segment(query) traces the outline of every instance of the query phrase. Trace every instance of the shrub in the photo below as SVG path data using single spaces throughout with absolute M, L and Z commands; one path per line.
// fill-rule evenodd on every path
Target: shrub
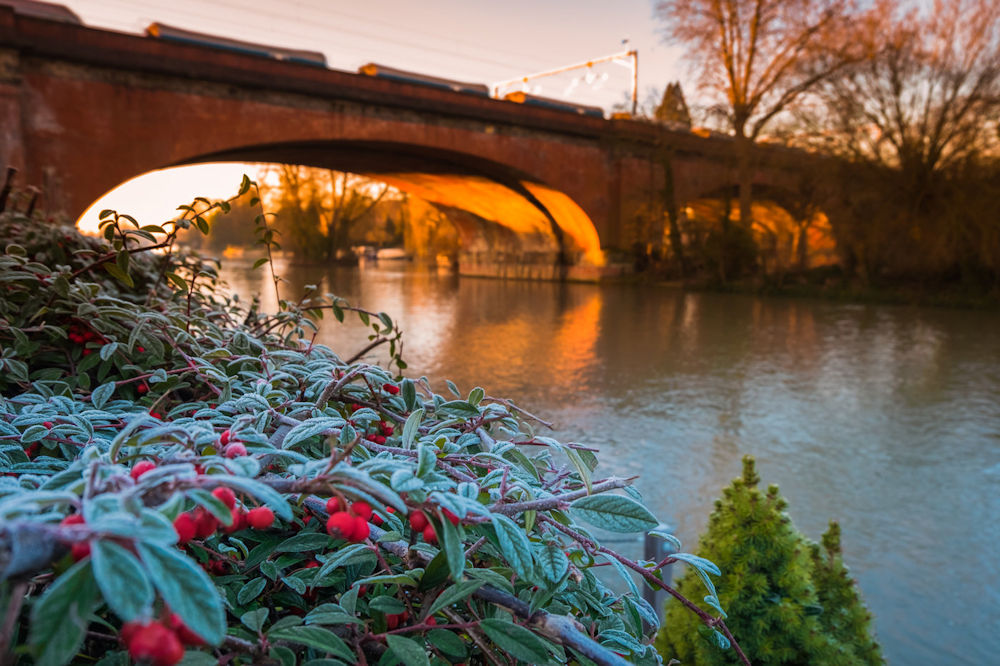
M 313 317 L 354 313 L 373 329 L 369 348 L 385 343 L 395 366 L 404 369 L 398 328 L 386 313 L 368 312 L 314 291 L 266 316 L 225 295 L 210 264 L 174 251 L 178 230 L 203 224 L 205 211 L 229 204 L 198 199 L 172 224 L 145 227 L 111 211 L 102 212 L 103 242 L 11 213 L 0 214 L 0 232 L 8 243 L 0 265 L 0 557 L 0 654 L 16 663 L 60 664 L 72 661 L 176 663 L 396 663 L 659 663 L 651 642 L 656 613 L 637 593 L 631 571 L 656 585 L 662 563 L 642 565 L 599 545 L 588 526 L 630 533 L 657 525 L 626 478 L 592 478 L 597 460 L 592 450 L 536 434 L 537 420 L 508 401 L 490 397 L 480 388 L 447 396 L 435 393 L 427 380 L 396 376 L 386 368 L 342 357 L 312 341 Z M 593 566 L 610 563 L 636 592 L 616 595 L 594 575 Z M 258 236 L 268 252 L 275 241 L 263 213 L 257 220 Z M 244 178 L 241 195 L 255 186 Z
M 727 622 L 751 662 L 759 664 L 802 664 L 853 665 L 883 663 L 878 645 L 869 635 L 870 616 L 863 605 L 840 557 L 839 528 L 835 522 L 823 538 L 824 550 L 809 542 L 794 526 L 785 512 L 787 504 L 773 484 L 764 493 L 756 487 L 760 480 L 752 457 L 743 458 L 743 474 L 724 490 L 722 500 L 717 500 L 705 534 L 701 538 L 699 555 L 716 563 L 722 571 L 717 599 L 706 598 L 709 607 L 717 608 L 720 601 L 726 613 Z M 670 601 L 667 605 L 664 623 L 655 643 L 664 658 L 675 658 L 686 664 L 738 664 L 734 652 L 721 650 L 709 630 L 690 621 L 691 615 L 681 604 Z M 676 588 L 685 597 L 696 595 L 705 578 L 692 571 L 681 578 Z

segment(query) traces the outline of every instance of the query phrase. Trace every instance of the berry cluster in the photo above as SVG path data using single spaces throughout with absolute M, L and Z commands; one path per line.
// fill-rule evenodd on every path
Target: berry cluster
M 120 639 L 125 645 L 132 659 L 137 662 L 147 662 L 156 666 L 172 666 L 184 659 L 184 646 L 202 646 L 206 643 L 196 634 L 190 630 L 176 614 L 170 613 L 165 621 L 133 622 L 124 624 L 120 633 Z
M 97 342 L 103 344 L 107 342 L 106 338 L 92 330 L 76 323 L 70 325 L 68 332 L 68 337 L 70 341 L 78 345 L 84 345 L 90 342 Z M 82 352 L 84 356 L 89 355 L 93 351 L 85 347 Z
M 380 421 L 377 427 L 377 432 L 371 433 L 365 436 L 366 439 L 380 445 L 385 444 L 387 437 L 393 434 L 394 430 L 394 426 L 384 421 Z
M 326 509 L 329 516 L 326 525 L 327 532 L 332 536 L 341 538 L 356 543 L 362 542 L 369 537 L 370 531 L 368 520 L 373 518 L 373 511 L 369 504 L 363 501 L 355 501 L 348 508 L 342 499 L 335 497 L 327 500 Z
M 266 507 L 259 507 L 246 511 L 237 506 L 236 498 L 231 488 L 219 487 L 212 491 L 213 496 L 220 500 L 230 509 L 232 521 L 228 527 L 224 527 L 223 531 L 228 534 L 247 528 L 263 530 L 271 527 L 274 521 L 274 512 Z M 196 538 L 202 539 L 211 536 L 220 528 L 219 520 L 201 506 L 191 511 L 179 514 L 173 523 L 180 544 L 185 544 Z
M 224 456 L 231 459 L 236 457 L 240 457 L 248 455 L 245 445 L 238 440 L 232 438 L 231 431 L 227 429 L 220 434 L 219 441 L 219 448 Z
M 428 543 L 433 544 L 437 543 L 437 535 L 433 525 L 430 521 L 425 513 L 421 511 L 415 511 L 410 514 L 409 521 L 411 528 L 416 532 L 421 533 L 424 540 Z M 457 525 L 460 521 L 459 517 L 449 510 L 443 507 L 442 511 L 445 516 L 453 525 Z

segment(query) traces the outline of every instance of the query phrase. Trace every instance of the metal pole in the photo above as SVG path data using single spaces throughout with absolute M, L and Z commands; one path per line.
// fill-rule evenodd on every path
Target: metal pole
M 656 536 L 647 533 L 644 538 L 644 561 L 657 562 L 676 551 L 670 543 Z M 663 621 L 664 602 L 661 598 L 664 593 L 660 590 L 655 590 L 646 584 L 643 588 L 643 598 L 652 606 L 660 620 Z M 666 566 L 661 570 L 664 583 L 671 584 L 672 580 L 672 564 Z M 675 527 L 668 523 L 662 523 L 654 529 L 661 532 L 674 533 Z
M 637 50 L 631 50 L 628 54 L 632 56 L 633 62 L 632 103 L 632 115 L 634 118 L 637 114 L 637 102 L 638 80 L 638 54 Z

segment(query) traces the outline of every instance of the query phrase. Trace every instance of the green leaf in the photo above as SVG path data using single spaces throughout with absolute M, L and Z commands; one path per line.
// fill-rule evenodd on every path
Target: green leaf
M 68 663 L 75 655 L 84 640 L 92 611 L 97 599 L 98 589 L 93 576 L 90 558 L 77 563 L 57 578 L 32 609 L 30 641 L 39 657 L 35 663 L 41 666 L 55 666 Z
M 389 633 L 386 638 L 390 651 L 406 666 L 429 666 L 430 664 L 425 648 L 419 643 L 411 639 Z
M 330 630 L 315 626 L 297 626 L 282 628 L 268 632 L 268 640 L 273 641 L 283 640 L 314 648 L 322 652 L 330 653 L 351 663 L 355 662 L 356 656 L 344 642 Z
M 269 608 L 263 607 L 245 613 L 241 615 L 240 620 L 247 628 L 256 633 L 260 632 L 269 614 Z
M 560 581 L 568 569 L 569 565 L 569 561 L 562 548 L 554 545 L 544 545 L 536 548 L 535 554 L 539 569 L 544 579 L 551 583 L 556 583 Z
M 415 385 L 411 379 L 406 378 L 401 381 L 401 394 L 407 411 L 413 411 L 417 403 L 417 399 Z
M 466 401 L 462 400 L 454 400 L 442 404 L 436 409 L 444 414 L 464 418 L 469 418 L 476 417 L 480 415 L 479 409 Z
M 405 449 L 411 449 L 419 431 L 419 427 L 425 414 L 422 408 L 413 411 L 409 416 L 406 421 L 403 428 L 401 446 Z
M 190 559 L 173 549 L 150 543 L 137 543 L 136 547 L 154 582 L 163 599 L 190 629 L 211 645 L 220 645 L 226 633 L 226 617 L 221 596 L 209 576 Z
M 429 443 L 420 446 L 418 452 L 418 463 L 416 471 L 416 476 L 421 478 L 425 477 L 428 473 L 434 470 L 437 458 L 437 449 Z
M 592 493 L 591 470 L 585 463 L 577 451 L 573 448 L 565 447 L 564 452 L 569 460 L 577 470 L 586 487 L 588 495 Z
M 153 586 L 141 563 L 130 551 L 111 541 L 99 540 L 91 542 L 94 575 L 106 603 L 122 620 L 128 622 L 145 615 L 155 599 Z
M 374 559 L 376 557 L 367 544 L 354 544 L 340 549 L 322 565 L 316 575 L 316 579 L 321 579 L 338 567 L 353 564 L 363 559 Z
M 307 440 L 326 431 L 338 429 L 345 425 L 345 421 L 341 418 L 329 417 L 318 417 L 308 419 L 295 426 L 288 431 L 281 443 L 281 448 L 288 449 L 299 443 Z
M 602 529 L 622 533 L 640 532 L 654 528 L 660 523 L 646 507 L 632 499 L 621 495 L 590 495 L 574 501 L 570 506 L 571 512 L 584 521 Z
M 484 619 L 480 624 L 480 628 L 497 646 L 517 659 L 533 664 L 547 662 L 549 656 L 544 644 L 537 636 L 527 629 L 507 621 L 498 619 Z
M 457 581 L 461 580 L 466 562 L 464 546 L 460 527 L 452 524 L 447 517 L 441 516 L 438 534 L 441 538 L 442 549 L 446 556 L 450 574 L 453 580 Z
M 329 546 L 332 541 L 331 537 L 325 533 L 311 532 L 298 534 L 283 541 L 275 547 L 275 552 L 296 552 L 319 551 L 324 550 Z
M 432 629 L 427 635 L 429 642 L 448 656 L 460 659 L 466 656 L 467 652 L 466 646 L 464 642 L 457 634 L 452 631 L 441 629 Z
M 484 581 L 464 581 L 455 584 L 447 588 L 439 594 L 431 605 L 426 614 L 428 617 L 443 609 L 468 597 L 485 584 Z
M 520 578 L 530 578 L 533 570 L 533 564 L 530 543 L 524 530 L 506 516 L 495 514 L 490 517 L 496 532 L 503 554 Z
M 693 566 L 717 576 L 721 576 L 721 571 L 718 566 L 709 560 L 689 553 L 674 553 L 670 555 L 672 558 L 684 561 Z
M 43 439 L 48 434 L 49 429 L 43 425 L 34 425 L 27 428 L 20 436 L 20 442 L 23 444 L 34 442 Z
M 105 361 L 111 358 L 117 350 L 118 346 L 117 342 L 112 341 L 102 346 L 99 353 L 101 360 Z
M 101 409 L 114 392 L 116 387 L 116 385 L 114 381 L 100 385 L 91 392 L 91 401 L 94 407 L 98 409 Z
M 257 577 L 244 585 L 237 594 L 237 603 L 244 606 L 258 597 L 267 585 L 267 579 L 262 577 Z
M 175 273 L 171 272 L 167 272 L 166 277 L 178 287 L 181 291 L 186 293 L 189 287 L 187 281 L 183 278 Z

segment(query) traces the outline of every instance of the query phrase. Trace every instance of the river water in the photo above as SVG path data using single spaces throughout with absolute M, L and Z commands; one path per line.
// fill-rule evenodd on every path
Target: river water
M 403 328 L 408 375 L 426 375 L 440 394 L 448 377 L 464 392 L 481 385 L 489 395 L 509 398 L 557 425 L 556 438 L 601 448 L 599 475 L 641 475 L 636 485 L 659 518 L 675 525 L 686 550 L 693 552 L 714 500 L 739 470 L 743 453 L 755 455 L 763 484 L 779 483 L 795 525 L 816 541 L 831 518 L 841 522 L 846 560 L 875 616 L 876 631 L 891 664 L 990 664 L 1000 652 L 1000 313 L 895 306 L 851 305 L 812 300 L 758 298 L 746 295 L 692 294 L 659 287 L 510 282 L 463 278 L 396 264 L 359 269 L 278 266 L 284 298 L 299 295 L 302 285 L 315 284 L 364 307 L 389 313 Z M 267 268 L 250 272 L 246 263 L 224 265 L 224 277 L 239 294 L 261 293 L 265 306 L 274 304 Z M 366 328 L 338 325 L 330 317 L 318 338 L 346 358 L 366 344 Z

